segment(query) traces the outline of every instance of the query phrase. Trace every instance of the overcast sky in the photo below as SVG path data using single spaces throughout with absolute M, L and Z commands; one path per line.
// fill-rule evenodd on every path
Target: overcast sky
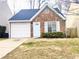
M 29 9 L 30 7 L 29 0 L 8 0 L 8 2 L 9 6 L 13 13 L 13 9 L 16 13 L 17 12 L 22 9 Z M 56 0 L 49 0 L 50 4 L 50 5 L 55 3 Z M 37 1 L 36 0 L 35 7 L 36 9 L 38 5 Z M 14 5 L 15 5 L 15 6 L 14 7 Z

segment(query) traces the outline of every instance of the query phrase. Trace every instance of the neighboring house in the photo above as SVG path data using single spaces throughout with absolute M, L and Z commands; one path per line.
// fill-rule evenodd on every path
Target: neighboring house
M 75 3 L 71 3 L 71 6 L 70 6 L 66 19 L 67 17 L 66 22 L 66 28 L 77 28 L 77 35 L 79 38 L 79 4 Z
M 0 25 L 2 26 L 6 26 L 6 30 L 7 34 L 9 31 L 8 27 L 9 29 L 8 24 L 8 20 L 12 15 L 11 11 L 7 3 L 7 0 L 0 0 Z
M 11 18 L 10 20 L 9 18 L 10 32 L 9 30 L 10 38 L 16 38 L 31 37 L 35 37 L 33 38 L 41 37 L 41 33 L 48 32 L 65 32 L 65 18 L 63 14 L 57 9 L 59 8 L 53 8 L 49 7 L 47 4 L 40 9 L 26 9 L 22 10 Z

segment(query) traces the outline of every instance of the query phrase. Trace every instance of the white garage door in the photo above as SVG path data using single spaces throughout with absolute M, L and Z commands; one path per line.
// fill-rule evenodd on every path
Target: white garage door
M 11 23 L 11 38 L 20 38 L 31 37 L 31 30 L 30 23 Z

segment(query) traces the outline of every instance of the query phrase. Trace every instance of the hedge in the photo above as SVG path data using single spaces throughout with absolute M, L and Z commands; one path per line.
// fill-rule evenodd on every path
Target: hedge
M 8 38 L 9 36 L 9 34 L 4 32 L 6 32 L 6 26 L 0 26 L 0 38 Z
M 6 29 L 6 27 L 4 26 L 0 26 L 0 31 L 1 35 L 3 33 L 5 33 Z
M 41 37 L 42 36 L 44 38 L 64 38 L 65 37 L 65 33 L 61 32 L 48 32 L 46 33 L 42 33 Z

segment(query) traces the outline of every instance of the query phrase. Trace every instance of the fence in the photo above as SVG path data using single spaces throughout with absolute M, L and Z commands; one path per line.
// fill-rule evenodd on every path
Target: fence
M 68 38 L 76 38 L 77 36 L 77 28 L 67 28 L 67 29 L 66 33 Z

